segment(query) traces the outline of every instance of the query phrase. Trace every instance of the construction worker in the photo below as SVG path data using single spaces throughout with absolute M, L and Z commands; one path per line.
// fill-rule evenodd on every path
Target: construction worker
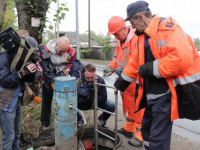
M 104 70 L 104 75 L 107 76 L 111 75 L 114 72 L 120 76 L 124 67 L 126 66 L 136 46 L 137 42 L 137 37 L 135 34 L 135 30 L 130 27 L 125 26 L 125 20 L 121 17 L 117 16 L 113 16 L 109 21 L 108 24 L 108 28 L 109 30 L 107 34 L 110 35 L 114 35 L 117 41 L 116 42 L 116 48 L 112 60 Z M 142 145 L 143 143 L 143 139 L 141 133 L 141 123 L 144 110 L 140 110 L 139 112 L 135 113 L 134 112 L 134 108 L 135 92 L 133 92 L 133 89 L 135 89 L 135 83 L 132 83 L 126 90 L 122 95 L 123 105 L 123 110 L 124 116 L 128 111 L 127 121 L 123 127 L 123 128 L 119 129 L 118 132 L 128 137 L 134 137 L 130 139 L 128 143 L 134 146 L 138 147 Z
M 132 26 L 137 29 L 135 33 L 138 35 L 138 42 L 137 47 L 134 51 L 132 57 L 120 76 L 117 80 L 114 85 L 117 89 L 123 92 L 132 82 L 136 81 L 136 94 L 135 111 L 145 107 L 145 110 L 142 122 L 142 133 L 145 148 L 149 150 L 170 150 L 171 135 L 172 129 L 172 124 L 175 119 L 182 118 L 186 118 L 194 120 L 200 118 L 200 111 L 199 107 L 200 103 L 199 93 L 200 91 L 200 75 L 200 67 L 197 66 L 200 64 L 200 58 L 194 44 L 191 39 L 171 17 L 167 18 L 161 18 L 156 15 L 152 15 L 148 7 L 148 3 L 144 1 L 138 1 L 127 6 L 127 18 L 124 20 L 129 20 Z

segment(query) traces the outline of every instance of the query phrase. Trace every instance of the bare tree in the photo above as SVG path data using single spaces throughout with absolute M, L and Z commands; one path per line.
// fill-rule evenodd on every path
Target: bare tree
M 45 26 L 46 14 L 47 11 L 49 7 L 50 1 L 51 0 L 15 0 L 17 11 L 18 13 L 18 17 L 19 29 L 24 29 L 28 31 L 30 35 L 34 37 L 38 42 L 39 43 L 43 42 L 42 41 L 42 33 Z M 31 17 L 40 18 L 40 26 L 38 27 L 31 27 Z
M 1 32 L 3 27 L 4 21 L 6 10 L 6 0 L 0 0 L 0 30 Z

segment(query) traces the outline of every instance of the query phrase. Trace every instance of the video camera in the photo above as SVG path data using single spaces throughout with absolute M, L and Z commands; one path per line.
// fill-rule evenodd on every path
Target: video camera
M 30 47 L 33 46 L 29 43 L 34 42 L 36 42 L 35 46 L 37 43 L 34 38 L 30 37 L 29 38 L 29 42 L 26 38 L 20 37 L 19 36 L 10 26 L 9 28 L 8 28 L 0 33 L 0 44 L 8 54 L 12 60 L 13 68 L 11 66 L 11 70 L 12 72 L 15 67 L 18 70 L 22 70 L 28 62 L 31 62 L 35 64 L 40 60 L 40 58 L 38 54 L 38 50 L 39 48 L 34 49 L 36 48 Z M 35 74 L 37 74 L 36 72 Z M 32 40 L 33 39 L 35 40 Z M 31 40 L 33 41 L 30 41 Z

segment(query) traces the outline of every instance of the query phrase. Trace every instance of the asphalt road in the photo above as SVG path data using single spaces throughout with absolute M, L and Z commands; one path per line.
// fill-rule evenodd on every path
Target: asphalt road
M 187 138 L 194 141 L 200 142 L 200 120 L 194 121 L 186 119 L 178 119 L 180 120 L 175 120 L 173 124 L 173 131 L 172 131 L 174 134 L 182 136 L 182 137 Z M 103 75 L 103 67 L 104 69 L 107 63 L 96 62 L 82 61 L 85 65 L 87 63 L 91 63 L 95 64 L 95 65 L 97 69 L 97 74 L 101 76 Z M 104 78 L 106 85 L 111 86 L 113 86 L 113 84 L 115 81 L 117 77 L 117 76 L 115 73 L 110 76 L 106 78 Z M 108 95 L 108 99 L 109 99 L 114 102 L 115 101 L 114 90 L 110 88 L 107 88 Z M 122 102 L 121 97 L 122 96 L 118 95 L 118 101 L 119 105 L 122 105 Z

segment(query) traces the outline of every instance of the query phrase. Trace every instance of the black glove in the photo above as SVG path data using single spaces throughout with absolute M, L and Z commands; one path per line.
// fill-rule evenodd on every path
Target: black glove
M 124 92 L 127 87 L 132 83 L 125 80 L 120 76 L 119 77 L 115 82 L 114 85 L 119 91 Z
M 144 64 L 140 66 L 138 71 L 139 75 L 143 78 L 154 78 L 155 76 L 153 74 L 153 62 L 154 61 L 150 62 Z
M 89 89 L 94 91 L 94 89 L 93 82 L 87 82 L 87 86 Z
M 32 73 L 28 70 L 27 65 L 23 68 L 27 75 L 32 75 Z

